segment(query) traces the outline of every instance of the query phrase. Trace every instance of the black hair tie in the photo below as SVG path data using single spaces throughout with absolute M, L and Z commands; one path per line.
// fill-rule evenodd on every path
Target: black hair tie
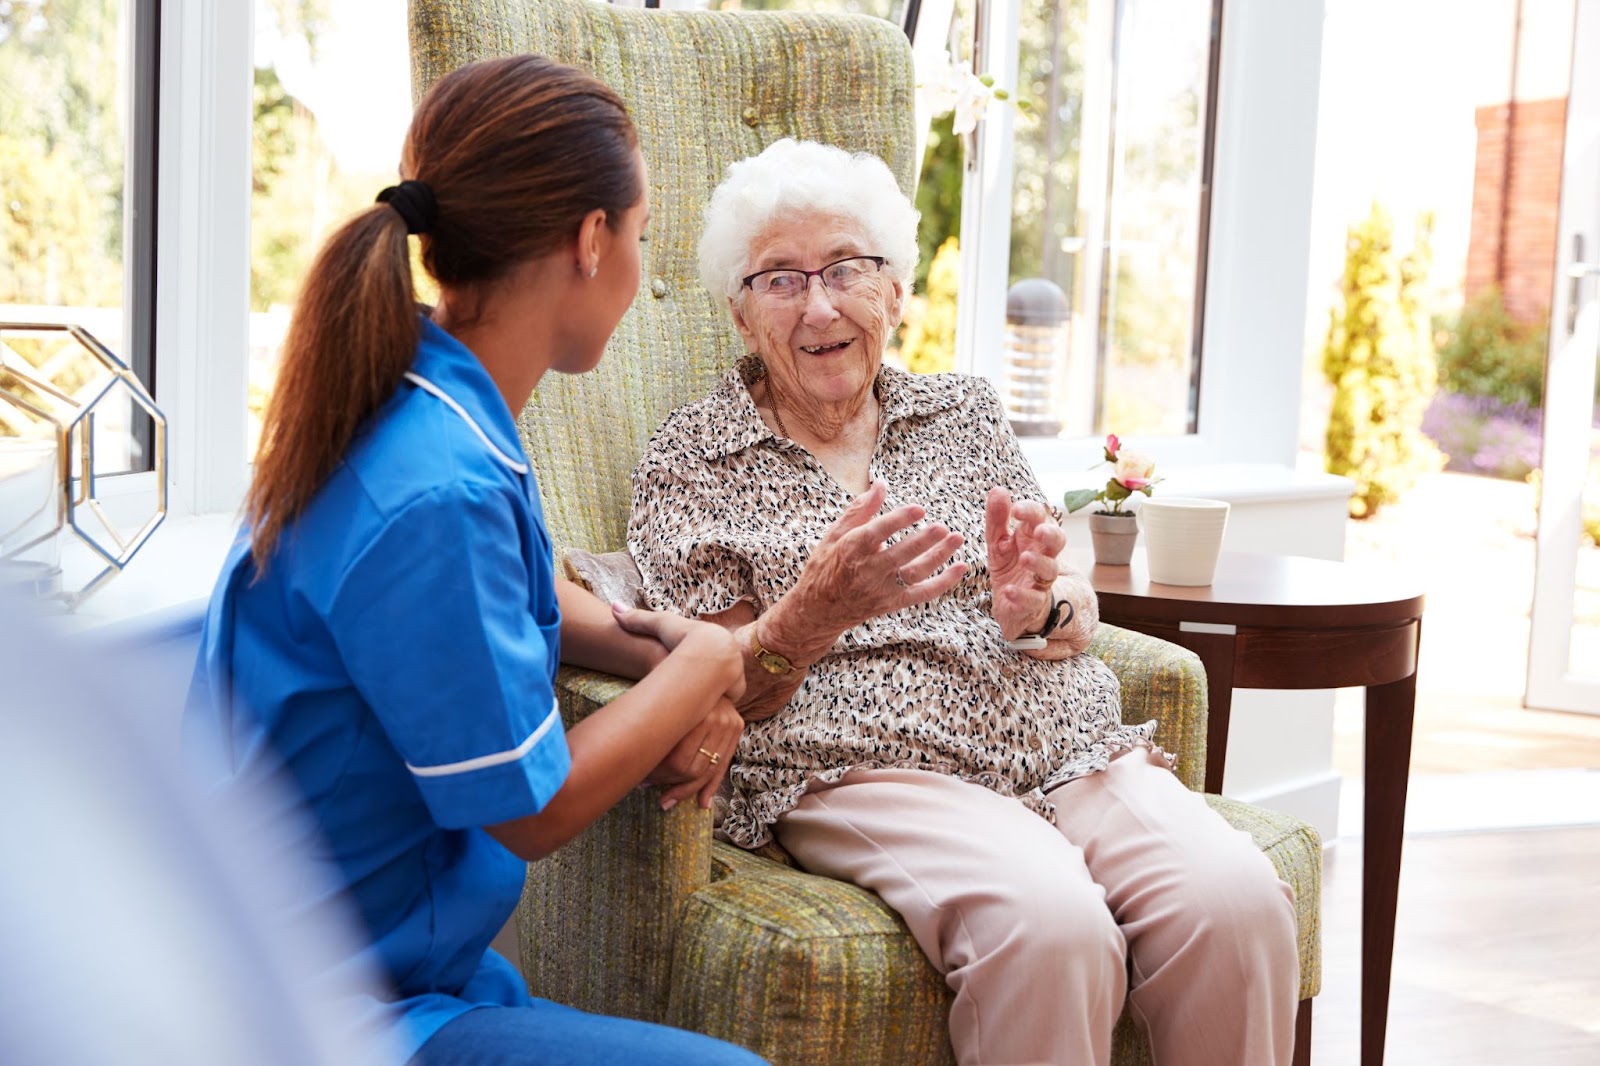
M 423 182 L 416 180 L 404 180 L 397 185 L 386 188 L 377 195 L 375 202 L 386 204 L 395 210 L 406 222 L 408 234 L 426 234 L 432 230 L 438 219 L 438 206 L 431 188 Z

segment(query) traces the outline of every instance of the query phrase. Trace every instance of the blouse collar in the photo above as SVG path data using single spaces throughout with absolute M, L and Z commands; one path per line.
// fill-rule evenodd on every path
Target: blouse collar
M 705 455 L 711 459 L 729 456 L 767 439 L 780 445 L 785 441 L 766 425 L 749 390 L 766 375 L 765 367 L 759 355 L 746 355 L 725 374 L 722 383 L 709 397 L 715 406 L 726 414 L 730 431 L 720 439 L 706 442 Z M 883 406 L 883 424 L 885 428 L 900 420 L 929 416 L 956 406 L 965 400 L 970 390 L 970 379 L 964 375 L 946 373 L 929 375 L 910 374 L 883 363 L 873 386 Z

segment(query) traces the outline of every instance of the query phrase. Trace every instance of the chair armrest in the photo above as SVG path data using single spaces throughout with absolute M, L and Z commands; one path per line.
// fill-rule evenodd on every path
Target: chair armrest
M 1203 666 L 1193 652 L 1158 638 L 1101 623 L 1088 650 L 1111 667 L 1121 683 L 1122 722 L 1136 724 L 1155 719 L 1160 723 L 1155 741 L 1177 759 L 1176 771 L 1187 787 L 1202 792 L 1205 774 L 1207 719 L 1207 683 Z
M 531 864 L 518 912 L 520 965 L 533 993 L 589 1011 L 653 1020 L 663 1018 L 674 936 L 685 900 L 711 880 L 711 814 L 692 803 L 682 803 L 669 812 L 660 811 L 656 789 L 636 789 L 579 836 L 542 861 Z M 564 724 L 569 728 L 629 689 L 632 682 L 606 674 L 562 666 L 555 681 Z

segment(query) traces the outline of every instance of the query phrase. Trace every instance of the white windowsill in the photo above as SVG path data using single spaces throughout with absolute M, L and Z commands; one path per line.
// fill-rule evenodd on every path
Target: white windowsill
M 1353 487 L 1349 479 L 1319 471 L 1299 469 L 1271 463 L 1216 463 L 1156 469 L 1162 479 L 1158 491 L 1165 496 L 1193 496 L 1223 500 L 1236 504 L 1348 499 Z M 1104 486 L 1111 474 L 1109 465 L 1101 463 L 1087 469 L 1062 462 L 1055 441 L 1037 441 L 1024 438 L 1021 444 L 1048 498 L 1056 502 L 1069 490 Z
M 187 613 L 207 599 L 238 525 L 235 514 L 167 519 L 122 574 L 116 576 L 68 617 L 68 627 L 76 631 L 129 627 L 130 632 L 161 624 L 172 612 Z M 1273 465 L 1240 463 L 1173 469 L 1159 488 L 1164 495 L 1197 495 L 1239 503 L 1274 503 L 1347 498 L 1351 487 L 1345 478 Z M 1069 489 L 1104 484 L 1107 468 L 1062 470 L 1039 466 L 1037 473 L 1049 499 L 1057 500 Z M 71 542 L 63 547 L 63 564 L 69 587 L 77 587 L 98 568 L 91 551 Z
M 110 635 L 126 627 L 131 636 L 138 630 L 161 627 L 169 617 L 189 614 L 207 600 L 237 527 L 238 516 L 220 514 L 167 519 L 152 535 L 122 573 L 116 575 L 64 619 L 66 629 L 77 632 L 94 631 Z M 66 588 L 78 589 L 105 565 L 89 548 L 71 539 L 63 544 L 61 563 Z

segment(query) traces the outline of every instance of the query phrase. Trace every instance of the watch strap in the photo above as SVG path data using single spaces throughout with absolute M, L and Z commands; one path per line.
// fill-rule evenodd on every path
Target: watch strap
M 759 619 L 750 625 L 750 648 L 755 661 L 767 672 L 779 676 L 789 674 L 794 670 L 794 666 L 787 657 L 764 647 L 760 641 L 758 631 Z
M 1044 623 L 1039 632 L 1039 636 L 1047 636 L 1062 626 L 1069 624 L 1073 619 L 1075 611 L 1070 599 L 1063 597 L 1053 600 Z
M 1038 650 L 1047 646 L 1047 637 L 1057 629 L 1070 623 L 1075 615 L 1075 610 L 1070 600 L 1064 597 L 1053 600 L 1045 619 L 1037 633 L 1023 634 L 1007 642 L 1008 647 L 1019 651 Z

